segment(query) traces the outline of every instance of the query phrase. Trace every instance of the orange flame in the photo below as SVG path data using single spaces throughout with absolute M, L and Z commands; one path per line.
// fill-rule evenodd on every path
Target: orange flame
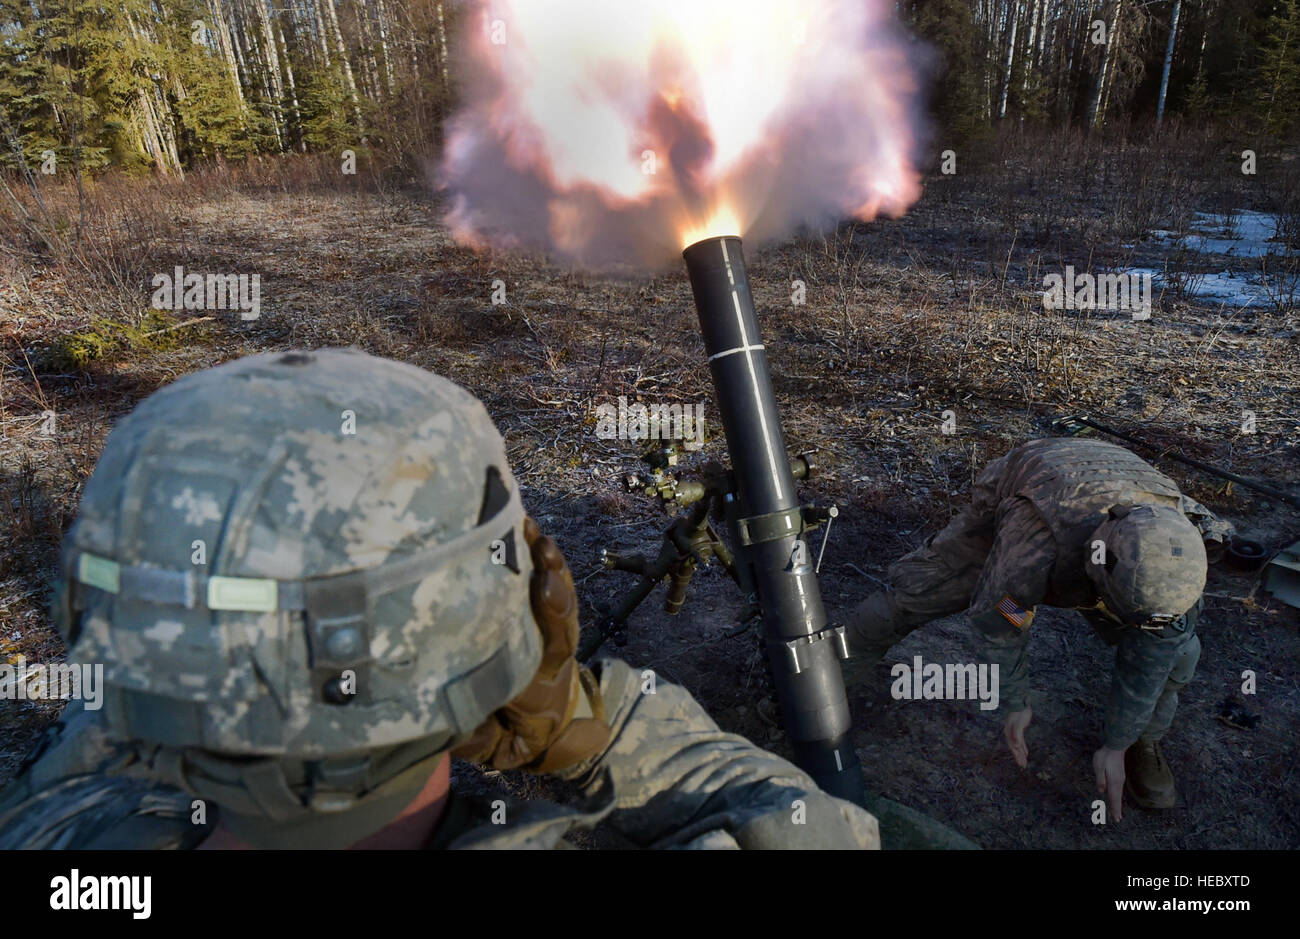
M 683 223 L 687 226 L 680 230 L 680 242 L 683 249 L 708 238 L 723 236 L 740 236 L 743 228 L 737 213 L 724 203 L 700 224 L 692 226 L 689 222 Z
M 448 221 L 454 237 L 466 244 L 551 249 L 588 266 L 623 260 L 656 266 L 699 239 L 724 233 L 764 241 L 787 236 L 798 227 L 825 228 L 850 215 L 863 219 L 903 212 L 920 194 L 919 176 L 913 165 L 916 83 L 903 36 L 891 22 L 889 0 L 657 0 L 631 3 L 608 0 L 480 0 L 463 37 L 465 102 L 451 122 L 441 175 L 451 197 Z

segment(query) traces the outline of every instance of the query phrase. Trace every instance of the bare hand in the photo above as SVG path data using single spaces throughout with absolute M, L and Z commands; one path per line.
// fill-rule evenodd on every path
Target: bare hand
M 1025 732 L 1032 718 L 1032 710 L 1028 707 L 1022 710 L 1009 713 L 1004 730 L 1004 735 L 1009 749 L 1020 768 L 1027 768 L 1028 752 L 1025 736 Z
M 1116 822 L 1122 821 L 1122 800 L 1125 778 L 1124 752 L 1103 747 L 1094 753 L 1093 762 L 1098 792 L 1107 796 L 1111 815 Z

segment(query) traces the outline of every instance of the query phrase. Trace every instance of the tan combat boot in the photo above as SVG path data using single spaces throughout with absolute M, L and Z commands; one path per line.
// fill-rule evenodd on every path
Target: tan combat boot
M 1174 779 L 1162 752 L 1159 741 L 1153 740 L 1140 740 L 1128 748 L 1125 754 L 1126 789 L 1138 806 L 1149 809 L 1171 809 L 1176 803 L 1176 791 Z

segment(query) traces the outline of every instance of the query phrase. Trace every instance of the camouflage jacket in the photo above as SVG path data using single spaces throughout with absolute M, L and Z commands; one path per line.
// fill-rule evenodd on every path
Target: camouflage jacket
M 663 681 L 652 682 L 649 673 L 636 671 L 619 660 L 604 660 L 599 677 L 613 733 L 606 751 L 562 775 L 577 782 L 585 798 L 576 807 L 533 800 L 508 810 L 505 824 L 478 824 L 455 800 L 430 846 L 454 848 L 565 848 L 567 832 L 604 822 L 631 843 L 648 848 L 879 848 L 878 821 L 865 810 L 820 792 L 810 778 L 787 761 L 757 747 L 741 736 L 722 732 L 686 690 Z M 44 738 L 17 778 L 0 793 L 0 848 L 192 848 L 212 830 L 191 824 L 191 795 L 153 782 L 126 748 L 108 740 L 94 715 L 74 703 Z
M 1178 506 L 1208 541 L 1223 541 L 1233 529 L 1197 502 L 1181 494 L 1176 483 L 1124 447 L 1090 438 L 1050 438 L 1028 442 L 989 464 L 972 489 L 972 503 L 936 541 L 960 546 L 964 540 L 985 545 L 992 540 L 968 609 L 982 656 L 999 667 L 1001 702 L 1012 711 L 1028 707 L 1029 675 L 1026 653 L 1033 611 L 1039 604 L 1086 611 L 1095 607 L 1099 596 L 1086 573 L 1085 559 L 1090 537 L 1114 505 L 1129 502 Z M 1119 750 L 1132 743 L 1153 711 L 1166 675 L 1194 631 L 1194 612 L 1163 635 L 1147 634 L 1133 639 L 1141 646 L 1118 656 L 1105 718 L 1104 738 Z M 1023 628 L 1008 630 L 1008 618 L 1020 618 Z M 1124 693 L 1124 689 L 1149 689 L 1141 694 Z M 1103 628 L 1108 643 L 1118 637 Z

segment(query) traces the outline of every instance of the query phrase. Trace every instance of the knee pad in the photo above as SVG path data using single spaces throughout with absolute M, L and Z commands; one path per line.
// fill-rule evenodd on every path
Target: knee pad
M 1178 688 L 1185 686 L 1192 678 L 1199 660 L 1201 649 L 1199 637 L 1193 633 L 1188 639 L 1174 664 L 1169 676 L 1168 683 Z
M 894 591 L 890 590 L 881 590 L 870 595 L 853 610 L 850 619 L 853 632 L 865 639 L 874 639 L 892 636 L 896 628 L 898 611 Z
M 894 591 L 884 590 L 872 594 L 852 611 L 848 624 L 848 632 L 850 652 L 853 657 L 880 658 L 894 644 L 902 638 L 899 632 L 900 625 Z

